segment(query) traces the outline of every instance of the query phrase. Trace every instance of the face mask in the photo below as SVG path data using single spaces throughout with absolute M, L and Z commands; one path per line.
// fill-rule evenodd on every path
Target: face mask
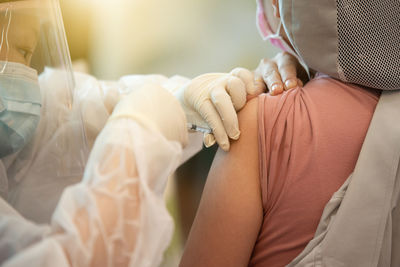
M 265 13 L 264 6 L 262 0 L 257 0 L 257 14 L 256 19 L 258 29 L 260 34 L 264 41 L 270 41 L 271 44 L 281 50 L 289 53 L 296 57 L 299 62 L 303 67 L 306 71 L 308 76 L 310 77 L 309 70 L 303 59 L 299 55 L 283 38 L 281 34 L 283 30 L 283 25 L 281 20 L 280 20 L 277 31 L 273 32 L 272 28 L 269 23 Z
M 262 0 L 257 0 L 257 15 L 256 17 L 257 21 L 257 25 L 259 32 L 262 37 L 264 41 L 270 41 L 272 45 L 278 48 L 283 51 L 292 52 L 291 48 L 280 35 L 280 32 L 282 28 L 282 25 L 281 21 L 278 27 L 278 30 L 274 33 L 266 17 Z
M 28 67 L 22 64 L 10 62 L 0 62 L 0 158 L 1 158 L 16 152 L 25 146 L 31 139 L 37 127 L 40 117 L 41 99 L 37 73 L 34 69 Z

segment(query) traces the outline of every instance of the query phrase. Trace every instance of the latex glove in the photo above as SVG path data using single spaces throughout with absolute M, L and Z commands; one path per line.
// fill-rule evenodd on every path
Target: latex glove
M 274 58 L 270 59 L 262 59 L 259 65 L 255 71 L 256 77 L 262 77 L 271 95 L 277 95 L 283 92 L 283 91 L 292 89 L 298 86 L 302 86 L 308 79 L 307 73 L 298 61 L 294 56 L 287 52 L 282 52 L 277 54 Z
M 180 104 L 172 94 L 159 85 L 152 84 L 143 86 L 131 92 L 120 100 L 109 119 L 110 120 L 114 120 L 122 117 L 131 118 L 146 128 L 159 132 L 170 141 L 178 141 L 184 148 L 187 144 L 188 138 L 186 116 Z
M 240 68 L 233 69 L 233 70 L 229 73 L 241 79 L 244 83 L 246 87 L 246 95 L 247 101 L 253 98 L 266 91 L 266 87 L 264 81 L 262 77 L 247 69 L 238 67 Z
M 181 103 L 186 115 L 187 121 L 192 124 L 206 128 L 211 128 L 213 134 L 205 134 L 204 139 L 204 143 L 207 148 L 217 142 L 223 150 L 228 151 L 230 146 L 229 139 L 237 140 L 240 135 L 239 127 L 236 112 L 240 110 L 245 104 L 248 95 L 253 96 L 262 92 L 265 88 L 263 83 L 256 83 L 252 72 L 246 69 L 238 68 L 229 73 L 209 73 L 198 76 L 179 89 L 174 94 Z

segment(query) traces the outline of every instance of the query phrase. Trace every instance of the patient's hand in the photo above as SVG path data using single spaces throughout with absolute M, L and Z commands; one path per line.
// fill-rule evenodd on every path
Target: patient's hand
M 277 95 L 282 93 L 283 91 L 292 89 L 303 85 L 308 79 L 307 73 L 294 56 L 289 53 L 285 52 L 281 52 L 271 59 L 262 59 L 259 65 L 255 71 L 256 77 L 261 77 L 265 83 L 271 95 Z

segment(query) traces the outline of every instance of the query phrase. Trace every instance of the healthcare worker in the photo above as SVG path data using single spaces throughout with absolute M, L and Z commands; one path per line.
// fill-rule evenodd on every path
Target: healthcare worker
M 236 113 L 246 102 L 246 98 L 263 90 L 262 84 L 255 84 L 253 74 L 246 69 L 236 69 L 230 73 L 205 74 L 191 80 L 181 77 L 168 78 L 158 75 L 142 76 L 138 75 L 122 77 L 118 82 L 101 82 L 90 76 L 71 73 L 71 65 L 59 8 L 58 0 L 27 0 L 0 2 L 0 195 L 0 264 L 8 266 L 158 266 L 171 237 L 173 225 L 163 201 L 163 193 L 167 179 L 180 163 L 201 149 L 201 136 L 189 134 L 187 128 L 198 129 L 206 133 L 204 141 L 208 146 L 217 141 L 225 150 L 229 150 L 229 139 L 238 139 L 240 134 Z

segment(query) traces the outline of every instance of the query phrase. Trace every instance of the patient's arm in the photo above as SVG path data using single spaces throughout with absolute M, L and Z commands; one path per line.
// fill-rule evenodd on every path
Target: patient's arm
M 239 114 L 239 121 L 242 131 L 240 139 L 233 143 L 229 154 L 219 150 L 215 158 L 207 180 L 199 208 L 187 242 L 180 266 L 247 266 L 262 222 L 263 214 L 261 195 L 259 180 L 258 157 L 257 122 L 257 115 L 258 99 L 252 99 Z

